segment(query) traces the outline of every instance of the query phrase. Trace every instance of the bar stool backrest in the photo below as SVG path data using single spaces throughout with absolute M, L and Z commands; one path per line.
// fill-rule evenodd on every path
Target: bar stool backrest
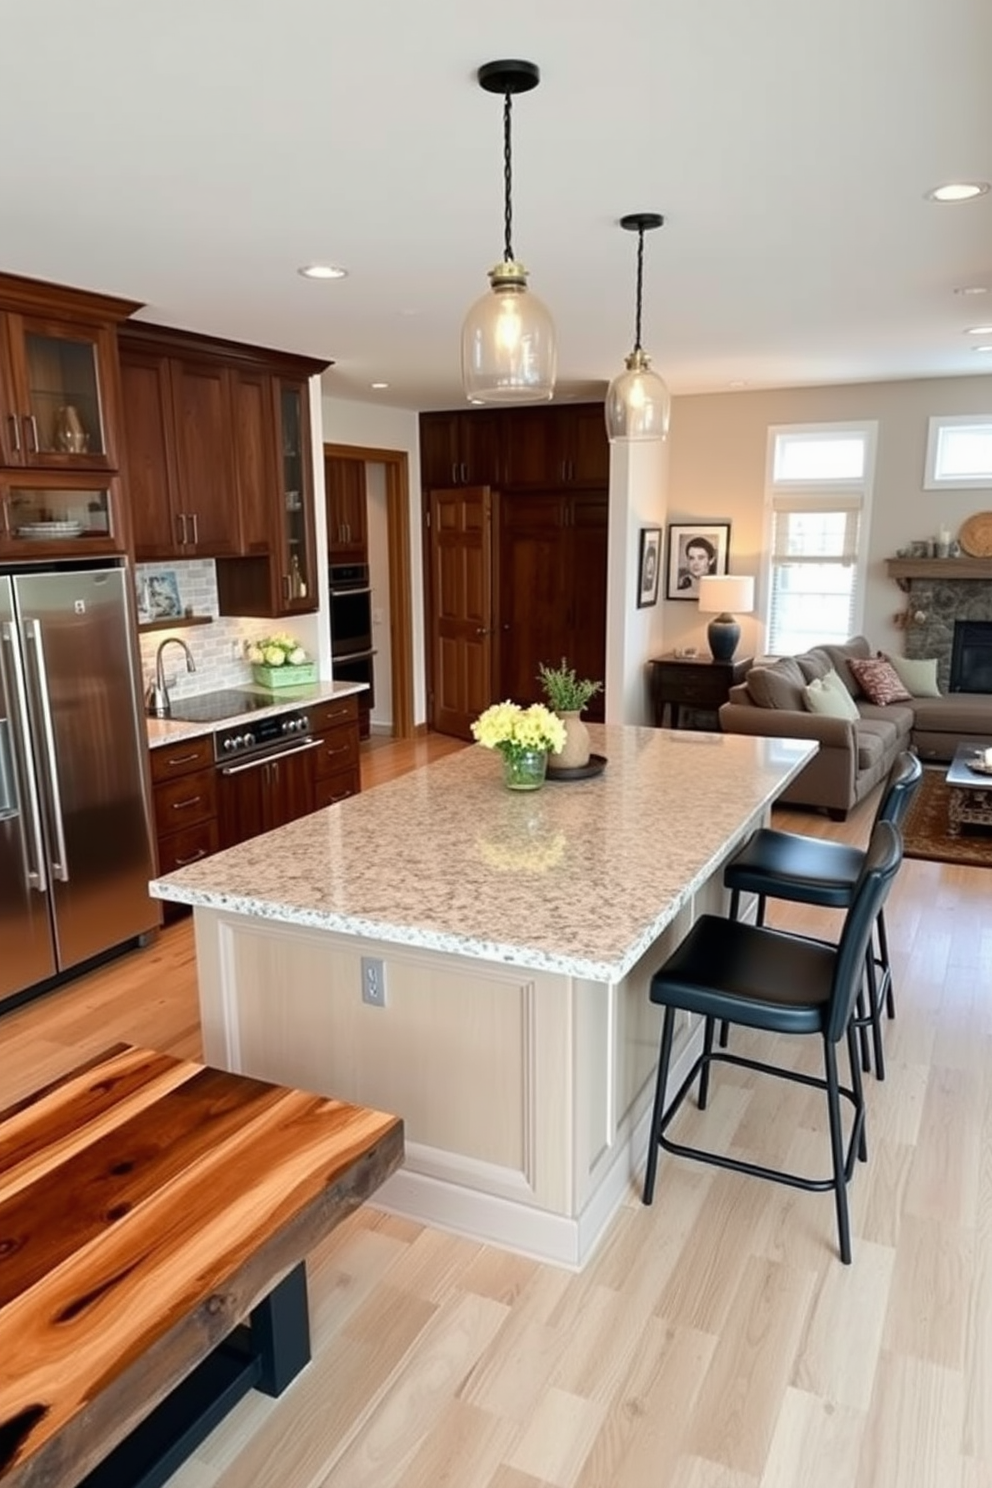
M 918 756 L 904 750 L 895 760 L 877 810 L 875 822 L 886 821 L 900 827 L 922 779 L 923 768 Z
M 826 1037 L 834 1043 L 844 1036 L 852 1014 L 854 1002 L 862 982 L 868 948 L 874 925 L 902 860 L 902 839 L 898 828 L 888 821 L 881 821 L 873 829 L 862 868 L 838 943 Z

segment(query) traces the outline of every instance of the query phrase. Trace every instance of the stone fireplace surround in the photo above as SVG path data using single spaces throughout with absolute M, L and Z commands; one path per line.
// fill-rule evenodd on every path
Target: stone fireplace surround
M 894 579 L 907 595 L 905 639 L 905 655 L 911 659 L 938 658 L 938 683 L 942 692 L 948 692 L 955 620 L 992 621 L 992 559 L 890 559 L 887 565 L 889 577 Z

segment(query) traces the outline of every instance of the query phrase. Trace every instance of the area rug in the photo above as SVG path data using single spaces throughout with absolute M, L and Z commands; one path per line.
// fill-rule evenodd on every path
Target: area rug
M 944 861 L 950 863 L 992 867 L 992 828 L 964 825 L 958 837 L 947 835 L 949 789 L 945 782 L 946 768 L 924 768 L 921 785 L 911 805 L 903 826 L 904 850 L 907 857 Z

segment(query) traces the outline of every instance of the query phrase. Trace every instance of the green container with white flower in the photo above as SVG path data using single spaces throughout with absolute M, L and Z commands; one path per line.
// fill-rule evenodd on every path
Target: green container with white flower
M 316 664 L 309 659 L 304 649 L 294 637 L 282 633 L 247 643 L 246 656 L 252 667 L 253 679 L 258 685 L 270 690 L 308 685 L 318 680 Z

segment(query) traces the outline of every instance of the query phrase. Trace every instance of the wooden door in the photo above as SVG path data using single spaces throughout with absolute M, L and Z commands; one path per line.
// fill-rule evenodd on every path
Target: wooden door
M 176 515 L 177 476 L 173 432 L 174 427 L 169 362 L 168 357 L 151 352 L 122 350 L 121 369 L 128 499 L 131 513 L 135 555 L 138 561 L 183 556 L 181 528 Z
M 565 528 L 563 498 L 553 492 L 513 492 L 500 495 L 498 610 L 499 696 L 524 704 L 544 700 L 537 674 L 540 662 L 557 665 L 569 649 L 568 607 L 571 585 L 567 561 L 567 532 Z
M 430 491 L 431 650 L 433 706 L 432 722 L 435 730 L 469 740 L 471 723 L 492 700 L 492 586 L 491 493 L 487 486 Z
M 605 681 L 608 560 L 608 494 L 604 492 L 577 493 L 568 498 L 568 552 L 567 571 L 570 583 L 570 591 L 565 609 L 568 619 L 563 651 L 579 677 Z M 601 691 L 590 700 L 586 716 L 595 722 L 604 718 L 605 701 Z
M 172 381 L 181 508 L 190 525 L 187 556 L 235 555 L 240 552 L 240 527 L 234 490 L 233 427 L 231 416 L 230 368 L 207 360 L 172 360 Z

